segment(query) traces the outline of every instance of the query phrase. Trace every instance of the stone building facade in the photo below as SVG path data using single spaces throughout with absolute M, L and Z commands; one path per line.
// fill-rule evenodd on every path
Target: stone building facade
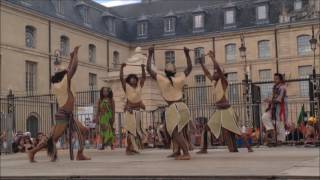
M 183 51 L 174 49 L 190 48 L 193 65 L 193 70 L 187 82 L 189 87 L 211 85 L 210 81 L 204 77 L 200 66 L 196 58 L 210 50 L 215 50 L 217 60 L 221 63 L 231 83 L 241 82 L 244 78 L 244 61 L 240 58 L 239 49 L 241 44 L 239 35 L 244 34 L 245 40 L 249 77 L 253 82 L 262 81 L 272 81 L 274 72 L 284 73 L 287 79 L 305 78 L 312 73 L 313 65 L 313 53 L 310 47 L 309 41 L 312 35 L 312 26 L 314 26 L 316 38 L 320 41 L 319 37 L 320 33 L 320 0 L 209 0 L 189 0 L 187 4 L 177 0 L 144 1 L 140 3 L 116 7 L 108 8 L 89 0 L 2 0 L 0 8 L 1 27 L 0 60 L 0 87 L 2 96 L 6 96 L 11 89 L 16 96 L 51 94 L 51 86 L 48 80 L 54 71 L 54 62 L 57 58 L 64 63 L 68 63 L 69 54 L 76 45 L 81 45 L 79 56 L 80 64 L 74 80 L 78 91 L 95 90 L 105 86 L 110 86 L 114 89 L 118 112 L 123 110 L 124 97 L 119 80 L 119 65 L 133 55 L 136 47 L 140 46 L 146 55 L 149 47 L 153 46 L 157 49 L 168 49 L 155 52 L 155 66 L 159 71 L 163 70 L 165 63 L 171 62 L 176 64 L 178 70 L 183 70 L 186 65 Z M 148 110 L 152 110 L 164 105 L 155 82 L 148 78 L 144 90 L 144 100 Z M 288 85 L 288 95 L 292 98 L 308 98 L 308 82 L 296 82 Z M 270 93 L 270 84 L 262 84 L 261 89 L 261 94 L 267 97 Z M 319 45 L 316 51 L 316 72 L 320 72 Z M 213 67 L 210 59 L 206 58 L 207 67 Z M 203 97 L 199 92 L 196 96 Z M 58 51 L 59 57 L 54 56 Z

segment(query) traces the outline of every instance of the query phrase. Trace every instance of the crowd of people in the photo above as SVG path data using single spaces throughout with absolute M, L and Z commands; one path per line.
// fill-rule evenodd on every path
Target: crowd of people
M 41 132 L 37 133 L 36 137 L 34 138 L 31 137 L 31 133 L 30 132 L 26 132 L 18 131 L 17 132 L 13 134 L 12 142 L 8 140 L 8 137 L 6 132 L 4 130 L 1 134 L 0 140 L 1 142 L 1 152 L 6 154 L 9 153 L 11 147 L 11 151 L 14 153 L 21 152 L 27 152 L 29 151 L 40 143 L 44 136 L 45 137 L 46 137 L 44 133 Z

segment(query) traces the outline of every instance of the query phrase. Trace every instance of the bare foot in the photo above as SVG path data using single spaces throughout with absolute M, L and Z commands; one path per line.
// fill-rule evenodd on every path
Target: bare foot
M 180 153 L 176 152 L 173 153 L 167 156 L 169 158 L 174 158 L 181 155 Z
M 196 153 L 199 154 L 207 154 L 207 152 L 208 154 L 207 149 L 201 149 L 201 150 Z
M 29 151 L 28 154 L 28 156 L 30 163 L 34 163 L 37 161 L 34 160 L 34 156 L 35 154 L 31 151 Z
M 53 155 L 51 158 L 51 162 L 56 162 L 57 160 L 57 154 Z
M 189 146 L 189 151 L 193 151 L 194 149 L 193 145 L 192 144 L 189 144 L 188 148 Z
M 177 160 L 190 160 L 191 158 L 192 157 L 188 154 L 186 154 L 178 156 L 174 159 Z
M 86 156 L 82 153 L 78 153 L 76 159 L 76 160 L 80 160 L 78 161 L 83 160 L 91 160 L 91 158 Z

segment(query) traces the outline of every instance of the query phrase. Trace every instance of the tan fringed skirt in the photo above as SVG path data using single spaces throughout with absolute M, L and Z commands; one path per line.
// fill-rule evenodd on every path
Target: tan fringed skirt
M 182 132 L 180 131 L 189 123 L 190 119 L 190 113 L 189 109 L 185 103 L 181 102 L 171 104 L 169 107 L 167 107 L 165 111 L 166 123 L 166 128 L 171 137 L 175 128 L 178 126 L 178 132 Z
M 232 107 L 230 107 L 226 109 L 220 109 L 215 111 L 208 122 L 208 126 L 216 138 L 219 138 L 221 131 L 221 129 L 222 127 L 236 134 L 241 135 L 241 132 L 239 127 L 237 123 L 238 122 L 238 118 Z
M 145 135 L 144 129 L 142 125 L 141 118 L 141 116 L 140 111 L 134 111 L 131 113 L 127 111 L 126 113 L 125 111 L 125 117 L 124 128 L 129 132 L 136 137 L 138 134 L 141 137 Z

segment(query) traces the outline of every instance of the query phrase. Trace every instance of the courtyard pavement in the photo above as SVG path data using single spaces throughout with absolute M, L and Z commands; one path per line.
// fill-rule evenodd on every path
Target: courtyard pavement
M 144 149 L 140 155 L 130 156 L 125 155 L 124 149 L 108 150 L 101 151 L 95 150 L 86 150 L 85 153 L 93 159 L 89 161 L 69 161 L 68 150 L 60 150 L 58 154 L 60 159 L 54 163 L 49 161 L 44 150 L 36 156 L 37 163 L 29 163 L 26 154 L 21 153 L 1 156 L 1 179 L 5 179 L 5 177 L 13 177 L 25 179 L 29 176 L 38 177 L 44 176 L 63 177 L 87 177 L 91 176 L 102 177 L 120 176 L 137 177 L 167 176 L 192 177 L 202 176 L 215 177 L 238 177 L 236 179 L 240 177 L 261 177 L 277 179 L 276 177 L 284 179 L 318 179 L 319 175 L 320 153 L 320 148 L 291 147 L 283 146 L 284 147 L 270 148 L 265 147 L 255 148 L 253 153 L 249 153 L 244 149 L 240 149 L 240 153 L 229 153 L 225 148 L 214 149 L 210 149 L 208 154 L 202 155 L 197 155 L 195 151 L 191 151 L 192 159 L 188 161 L 177 161 L 166 157 L 172 151 L 159 149 Z

